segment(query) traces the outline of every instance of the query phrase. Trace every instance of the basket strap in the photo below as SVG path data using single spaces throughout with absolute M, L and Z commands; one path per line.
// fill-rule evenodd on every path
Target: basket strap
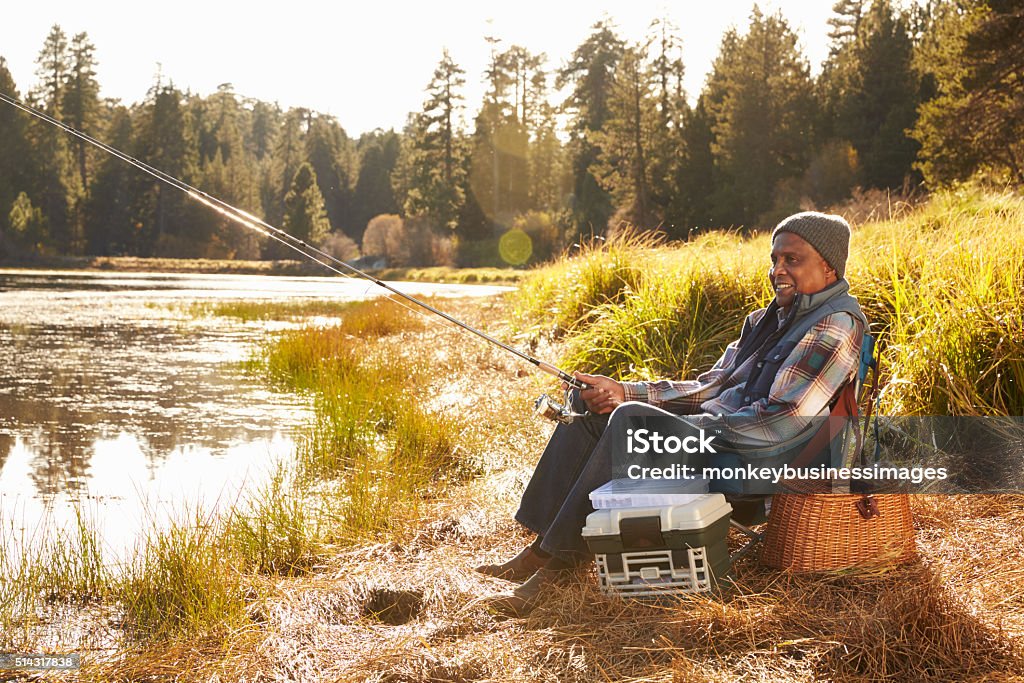
M 863 519 L 869 520 L 880 515 L 880 513 L 876 499 L 870 495 L 866 495 L 855 504 L 858 511 Z

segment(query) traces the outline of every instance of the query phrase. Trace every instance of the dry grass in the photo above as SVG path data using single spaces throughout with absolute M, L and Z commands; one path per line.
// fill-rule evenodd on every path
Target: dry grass
M 504 519 L 514 495 L 494 500 L 484 495 L 499 482 L 514 490 L 522 479 L 498 475 L 465 488 L 457 497 L 438 504 L 415 535 L 405 540 L 359 547 L 336 555 L 317 575 L 300 579 L 265 579 L 253 604 L 254 626 L 221 640 L 201 640 L 193 644 L 169 643 L 130 654 L 120 663 L 82 672 L 99 680 L 247 680 L 404 681 L 883 681 L 1021 680 L 1024 597 L 1019 567 L 1007 566 L 1006 557 L 1020 557 L 1024 540 L 1005 523 L 1006 543 L 992 545 L 992 519 L 1004 524 L 993 505 L 1019 520 L 1024 512 L 1024 501 L 973 497 L 919 499 L 921 561 L 889 572 L 799 576 L 784 575 L 747 560 L 737 568 L 737 589 L 720 596 L 698 596 L 661 606 L 603 598 L 591 579 L 550 598 L 527 620 L 501 620 L 488 612 L 477 598 L 509 584 L 480 577 L 469 569 L 478 561 L 510 553 L 526 539 Z M 394 602 L 405 612 L 399 618 L 373 617 Z
M 488 267 L 466 268 L 456 268 L 441 266 L 432 267 L 388 268 L 373 272 L 375 276 L 383 280 L 396 281 L 419 281 L 462 284 L 499 283 L 514 283 L 522 280 L 528 272 L 520 269 Z

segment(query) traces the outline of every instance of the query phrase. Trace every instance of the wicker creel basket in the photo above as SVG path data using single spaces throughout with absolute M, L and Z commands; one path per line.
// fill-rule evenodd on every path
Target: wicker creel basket
M 907 561 L 915 555 L 913 526 L 907 493 L 866 494 L 862 493 L 784 493 L 773 497 L 760 560 L 766 565 L 795 572 L 825 571 L 868 566 L 875 567 Z

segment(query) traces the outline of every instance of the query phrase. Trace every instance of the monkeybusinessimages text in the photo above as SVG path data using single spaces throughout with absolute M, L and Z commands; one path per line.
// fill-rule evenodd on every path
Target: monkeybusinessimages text
M 831 467 L 824 465 L 809 467 L 794 467 L 787 465 L 772 467 L 759 467 L 751 464 L 735 467 L 694 466 L 677 463 L 673 463 L 660 467 L 655 467 L 632 464 L 625 470 L 629 479 L 681 480 L 702 478 L 707 479 L 752 480 L 774 483 L 798 479 L 819 481 L 836 480 L 887 481 L 906 481 L 918 484 L 926 481 L 947 479 L 948 473 L 946 467 L 902 467 L 875 465 L 866 467 Z M 697 435 L 681 437 L 674 435 L 663 436 L 655 430 L 641 429 L 627 429 L 627 452 L 631 455 L 716 454 L 713 435 L 707 435 L 702 428 Z

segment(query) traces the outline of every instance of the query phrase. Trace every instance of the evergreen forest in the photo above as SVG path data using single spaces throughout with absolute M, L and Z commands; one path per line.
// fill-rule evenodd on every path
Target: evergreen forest
M 1024 7 L 1017 0 L 935 0 L 904 6 L 889 0 L 838 0 L 830 20 L 830 53 L 815 75 L 783 13 L 767 14 L 754 5 L 747 24 L 727 31 L 700 93 L 684 91 L 681 47 L 687 29 L 656 18 L 638 45 L 623 40 L 610 20 L 598 22 L 562 65 L 490 37 L 491 60 L 484 74 L 468 74 L 444 51 L 425 90 L 422 108 L 409 114 L 403 131 L 376 130 L 353 139 L 333 116 L 246 98 L 226 83 L 208 97 L 181 90 L 159 75 L 141 101 L 131 104 L 101 99 L 95 47 L 85 32 L 70 36 L 55 24 L 37 55 L 37 82 L 21 90 L 0 56 L 0 93 L 17 98 L 116 148 L 342 258 L 401 265 L 520 265 L 545 260 L 582 238 L 604 236 L 630 227 L 680 240 L 710 229 L 762 230 L 797 209 L 832 207 L 873 189 L 904 195 L 970 181 L 1020 187 L 1024 179 Z M 279 244 L 237 224 L 120 160 L 8 105 L 0 104 L 0 256 L 10 263 L 50 256 L 154 256 L 183 258 L 278 259 L 290 256 Z M 465 79 L 480 77 L 487 88 L 482 102 L 465 102 Z

